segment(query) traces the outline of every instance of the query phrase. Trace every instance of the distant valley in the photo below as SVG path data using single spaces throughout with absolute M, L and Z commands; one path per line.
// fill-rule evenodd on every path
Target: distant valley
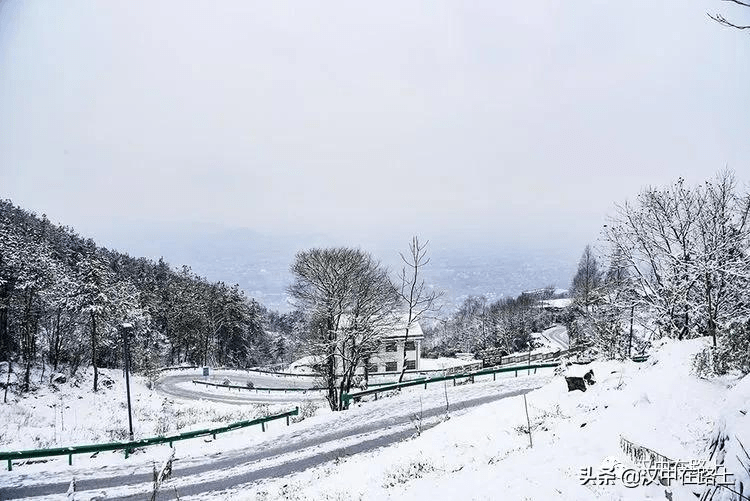
M 163 256 L 175 269 L 187 264 L 197 273 L 210 279 L 239 284 L 247 293 L 271 309 L 287 311 L 291 308 L 287 301 L 286 288 L 291 280 L 289 267 L 297 251 L 314 246 L 346 245 L 365 248 L 393 270 L 394 279 L 401 266 L 398 252 L 406 249 L 406 241 L 400 245 L 368 244 L 357 242 L 341 242 L 324 235 L 295 235 L 273 236 L 245 229 L 229 229 L 210 226 L 190 226 L 141 229 L 98 237 L 106 245 L 131 254 L 157 259 Z M 445 291 L 445 310 L 449 311 L 470 295 L 483 295 L 490 299 L 516 295 L 523 291 L 552 284 L 566 289 L 575 269 L 581 249 L 545 249 L 533 248 L 525 249 L 512 245 L 461 246 L 454 243 L 443 245 L 438 240 L 430 243 L 431 262 L 425 270 L 425 280 L 428 285 Z

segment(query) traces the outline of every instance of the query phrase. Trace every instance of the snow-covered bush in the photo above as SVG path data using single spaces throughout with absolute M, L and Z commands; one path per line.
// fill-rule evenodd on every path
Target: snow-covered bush
M 292 420 L 295 423 L 314 416 L 317 412 L 320 406 L 316 401 L 312 400 L 308 400 L 301 403 L 299 407 L 298 415 L 293 417 Z
M 696 356 L 694 363 L 696 373 L 701 376 L 716 374 L 721 375 L 736 371 L 742 374 L 750 374 L 750 320 L 732 322 L 717 338 L 717 346 L 707 348 Z
M 166 435 L 170 431 L 174 430 L 176 422 L 172 404 L 173 403 L 166 398 L 164 398 L 161 407 L 161 411 L 157 419 L 156 429 L 155 430 L 157 435 L 162 436 Z
M 383 483 L 383 487 L 387 488 L 406 483 L 422 477 L 436 470 L 435 466 L 423 459 L 418 459 L 404 464 L 398 465 L 394 468 L 386 473 Z
M 732 475 L 730 485 L 722 487 L 714 486 L 708 486 L 701 497 L 701 501 L 741 501 L 750 498 L 750 398 L 750 376 L 746 376 L 730 390 L 714 431 L 711 436 L 708 448 L 709 461 L 718 465 L 722 465 Z

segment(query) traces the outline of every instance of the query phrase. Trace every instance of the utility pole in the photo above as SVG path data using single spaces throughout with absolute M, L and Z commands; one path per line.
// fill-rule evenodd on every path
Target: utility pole
M 129 343 L 129 339 L 133 329 L 133 325 L 129 323 L 123 323 L 121 326 L 124 340 L 125 362 L 125 374 L 127 398 L 128 417 L 129 427 L 129 440 L 132 441 L 134 440 L 133 426 L 131 404 L 129 378 L 130 360 Z

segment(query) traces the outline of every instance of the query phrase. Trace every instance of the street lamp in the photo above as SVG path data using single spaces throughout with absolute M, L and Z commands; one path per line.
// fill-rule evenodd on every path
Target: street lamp
M 121 324 L 124 341 L 125 374 L 126 382 L 127 402 L 129 426 L 129 440 L 132 441 L 134 440 L 133 426 L 131 404 L 129 378 L 130 361 L 129 340 L 133 330 L 133 326 L 130 322 Z

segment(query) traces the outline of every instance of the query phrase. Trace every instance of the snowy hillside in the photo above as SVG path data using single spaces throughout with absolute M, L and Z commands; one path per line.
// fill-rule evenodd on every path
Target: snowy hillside
M 591 368 L 598 382 L 586 392 L 568 392 L 562 377 L 556 377 L 545 386 L 527 395 L 531 424 L 533 447 L 529 446 L 523 398 L 516 397 L 490 403 L 415 435 L 413 439 L 369 453 L 339 459 L 296 475 L 221 493 L 213 498 L 218 500 L 233 496 L 251 499 L 361 499 L 365 500 L 404 499 L 454 500 L 468 499 L 548 500 L 553 499 L 590 500 L 626 500 L 665 499 L 665 488 L 659 484 L 626 488 L 619 480 L 613 485 L 581 485 L 581 471 L 591 466 L 593 473 L 612 465 L 617 475 L 634 466 L 624 454 L 619 444 L 621 436 L 676 460 L 708 460 L 707 440 L 720 422 L 732 416 L 732 433 L 745 444 L 750 444 L 750 417 L 746 413 L 750 397 L 750 379 L 705 381 L 690 375 L 690 357 L 704 346 L 704 339 L 685 342 L 666 342 L 647 363 L 597 362 L 587 366 L 572 366 L 567 373 L 582 375 Z M 676 484 L 669 489 L 674 499 L 694 499 L 693 488 Z M 741 470 L 736 472 L 738 480 L 743 479 Z
M 43 384 L 30 394 L 22 397 L 10 393 L 8 405 L 0 405 L 0 450 L 23 450 L 128 440 L 128 422 L 125 383 L 122 371 L 100 369 L 101 389 L 96 393 L 91 393 L 92 370 L 88 369 L 69 380 L 61 383 Z M 140 376 L 131 376 L 131 389 L 135 439 L 217 426 L 231 422 L 254 418 L 267 413 L 281 412 L 290 409 L 290 404 L 259 404 L 239 407 L 235 405 L 207 400 L 183 400 L 168 398 L 147 386 L 147 380 Z M 34 378 L 38 383 L 40 377 L 35 371 Z

